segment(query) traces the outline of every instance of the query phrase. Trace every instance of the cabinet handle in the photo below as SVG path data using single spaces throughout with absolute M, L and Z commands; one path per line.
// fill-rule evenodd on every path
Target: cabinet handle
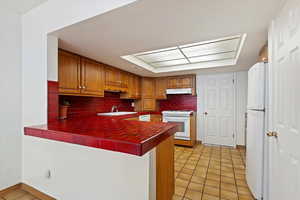
M 83 86 L 81 87 L 84 89 L 87 87 Z
M 78 86 L 80 90 L 82 87 L 82 86 Z

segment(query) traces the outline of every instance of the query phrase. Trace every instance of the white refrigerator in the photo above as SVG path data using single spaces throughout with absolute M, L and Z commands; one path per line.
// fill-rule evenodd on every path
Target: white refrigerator
M 247 116 L 246 146 L 246 179 L 249 187 L 251 191 L 255 198 L 260 200 L 263 196 L 264 178 L 264 158 L 265 134 L 267 127 L 267 122 L 268 114 L 267 116 L 268 88 L 268 65 L 265 63 L 257 63 L 249 70 L 248 75 L 248 93 Z

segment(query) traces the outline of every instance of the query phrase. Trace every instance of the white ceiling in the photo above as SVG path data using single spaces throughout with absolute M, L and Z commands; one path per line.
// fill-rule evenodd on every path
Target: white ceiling
M 204 73 L 246 70 L 256 62 L 260 48 L 264 45 L 267 39 L 267 31 L 269 23 L 280 6 L 283 0 L 191 0 L 141 0 L 134 3 L 114 10 L 77 24 L 65 28 L 54 33 L 60 39 L 59 46 L 62 48 L 79 54 L 117 67 L 134 73 L 146 76 L 160 76 L 193 73 Z M 211 40 L 245 33 L 248 35 L 236 66 L 212 68 L 197 70 L 190 70 L 182 72 L 172 72 L 156 74 L 122 59 L 121 56 L 133 54 L 197 42 Z
M 33 8 L 47 1 L 48 0 L 1 0 L 1 7 L 16 13 L 23 14 L 27 12 Z

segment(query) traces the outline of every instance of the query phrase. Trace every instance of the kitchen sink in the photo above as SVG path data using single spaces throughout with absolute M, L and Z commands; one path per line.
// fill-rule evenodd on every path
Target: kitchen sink
M 110 112 L 106 113 L 99 113 L 96 115 L 101 116 L 119 116 L 124 115 L 135 114 L 138 112 Z

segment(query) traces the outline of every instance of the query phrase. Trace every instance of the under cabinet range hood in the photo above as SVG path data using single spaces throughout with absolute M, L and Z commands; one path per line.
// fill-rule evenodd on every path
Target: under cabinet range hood
M 179 89 L 166 89 L 166 94 L 192 94 L 192 88 L 181 88 Z

